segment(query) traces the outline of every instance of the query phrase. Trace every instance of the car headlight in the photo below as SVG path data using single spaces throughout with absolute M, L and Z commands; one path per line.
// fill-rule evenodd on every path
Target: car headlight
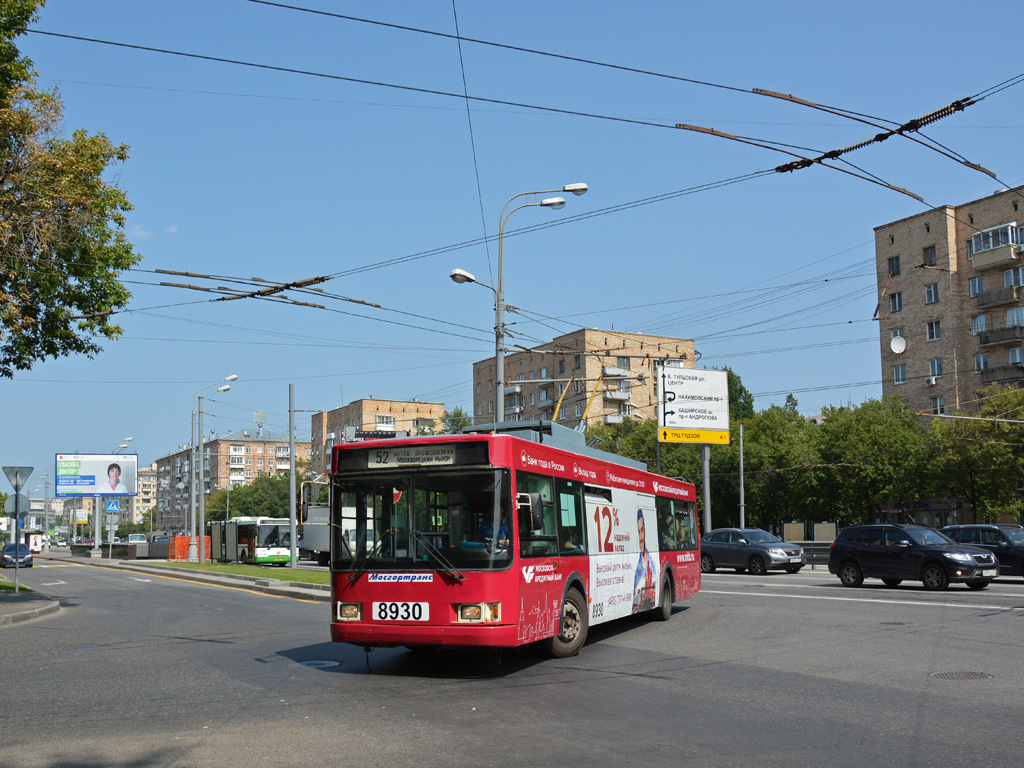
M 961 552 L 945 552 L 945 556 L 950 559 L 961 562 L 973 562 L 973 557 L 969 553 Z
M 783 550 L 779 548 L 769 548 L 768 551 L 772 556 L 783 558 L 784 557 L 788 557 L 787 553 Z

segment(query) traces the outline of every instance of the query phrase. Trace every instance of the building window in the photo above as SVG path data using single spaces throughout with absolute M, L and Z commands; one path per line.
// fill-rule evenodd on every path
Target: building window
M 547 389 L 541 390 L 539 394 L 539 401 L 543 401 L 548 399 Z
M 476 387 L 476 394 L 481 394 L 482 390 L 482 384 L 481 382 L 477 382 Z
M 944 397 L 939 396 L 931 398 L 931 412 L 936 415 L 945 413 L 945 408 Z
M 937 262 L 936 259 L 936 247 L 934 245 L 923 248 L 923 264 L 927 266 L 935 266 Z
M 1018 347 L 1009 349 L 1009 360 L 1010 364 L 1020 365 L 1024 364 L 1024 347 Z
M 894 373 L 894 384 L 902 384 L 906 383 L 906 364 L 895 365 L 893 369 Z
M 983 291 L 983 279 L 981 276 L 969 279 L 969 289 L 970 297 L 975 297 Z
M 530 396 L 529 403 L 531 406 L 535 405 L 536 401 L 535 393 L 531 393 Z
M 574 383 L 574 392 L 579 393 L 583 391 L 583 382 L 580 380 L 576 380 Z
M 488 390 L 489 392 L 493 392 L 494 382 L 493 380 L 489 380 L 488 383 Z
M 987 353 L 979 353 L 974 355 L 974 371 L 977 373 L 989 369 L 988 355 Z
M 897 292 L 890 295 L 890 311 L 894 313 L 902 310 L 902 292 Z
M 895 328 L 891 330 L 891 338 L 904 337 L 904 330 L 901 326 L 900 328 Z
M 263 465 L 263 459 L 257 459 L 257 467 L 262 467 Z
M 493 402 L 488 402 L 488 413 L 493 413 L 494 411 L 494 406 Z
M 517 377 L 517 382 L 521 382 L 525 381 L 525 375 L 524 373 L 520 373 Z
M 559 361 L 559 373 L 561 374 L 565 372 L 565 360 L 563 359 Z
M 972 335 L 977 335 L 987 330 L 987 314 L 980 314 L 982 315 L 972 316 L 971 321 Z
M 477 416 L 482 415 L 482 404 L 478 403 L 476 409 Z
M 263 454 L 263 446 L 261 445 L 259 446 L 257 446 L 256 451 L 257 454 Z
M 933 341 L 941 338 L 940 321 L 929 321 L 927 324 L 927 341 Z
M 245 470 L 245 477 L 248 478 L 252 477 L 252 471 L 250 470 Z
M 622 369 L 629 370 L 630 366 L 630 360 L 628 356 L 617 356 L 616 361 L 616 366 Z
M 993 249 L 1011 244 L 1019 244 L 1021 240 L 1021 229 L 1017 228 L 1015 223 L 1011 223 L 985 230 L 973 235 L 969 243 L 969 255 Z
M 936 358 L 929 361 L 929 376 L 936 377 L 942 376 L 942 358 Z
M 251 466 L 252 464 L 252 459 L 250 458 L 245 458 L 245 465 L 247 466 Z
M 890 276 L 897 276 L 901 274 L 900 257 L 896 256 L 888 259 L 888 264 L 889 272 Z
M 925 303 L 928 304 L 939 302 L 939 288 L 938 283 L 933 283 L 925 286 Z
M 529 371 L 529 375 L 528 377 L 531 382 L 535 379 L 535 372 L 532 370 Z
M 1013 327 L 1024 326 L 1024 305 L 1006 310 L 1006 327 Z
M 1004 287 L 1020 286 L 1024 285 L 1024 267 L 1016 267 L 1004 271 Z
M 581 355 L 576 355 L 574 358 L 574 368 L 578 370 L 581 366 L 581 359 L 582 361 Z
M 547 379 L 548 377 L 548 367 L 544 367 L 540 369 L 540 374 L 539 378 L 543 380 Z
M 575 403 L 575 417 L 581 417 L 583 412 L 583 407 L 582 403 Z

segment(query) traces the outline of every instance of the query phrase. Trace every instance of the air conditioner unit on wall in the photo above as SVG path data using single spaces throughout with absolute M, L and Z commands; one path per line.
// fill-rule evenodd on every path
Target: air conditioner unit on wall
M 933 376 L 929 376 L 926 380 L 926 386 L 932 387 L 936 385 L 937 381 L 937 377 Z

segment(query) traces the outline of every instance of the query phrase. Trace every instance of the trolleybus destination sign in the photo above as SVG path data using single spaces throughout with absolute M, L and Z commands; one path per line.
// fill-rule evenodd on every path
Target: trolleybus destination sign
M 729 443 L 729 412 L 727 372 L 721 371 L 684 368 L 681 363 L 668 362 L 658 366 L 657 373 L 660 391 L 659 406 L 658 440 L 664 442 L 681 442 L 723 444 Z

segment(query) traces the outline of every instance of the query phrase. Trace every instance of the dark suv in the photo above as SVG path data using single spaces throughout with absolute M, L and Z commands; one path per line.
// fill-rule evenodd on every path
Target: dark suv
M 1000 571 L 1002 575 L 1017 575 L 1024 576 L 1024 528 L 1018 525 L 1004 524 L 967 524 L 942 527 L 941 532 L 958 543 L 981 547 L 994 554 L 999 561 Z
M 966 583 L 971 589 L 983 589 L 998 575 L 999 563 L 990 551 L 977 547 L 958 544 L 934 529 L 919 525 L 874 524 L 851 526 L 842 530 L 830 549 L 829 571 L 837 575 L 844 586 L 859 587 L 865 577 L 880 578 L 888 587 L 895 587 L 905 579 L 922 581 L 927 590 L 943 590 L 952 582 Z

